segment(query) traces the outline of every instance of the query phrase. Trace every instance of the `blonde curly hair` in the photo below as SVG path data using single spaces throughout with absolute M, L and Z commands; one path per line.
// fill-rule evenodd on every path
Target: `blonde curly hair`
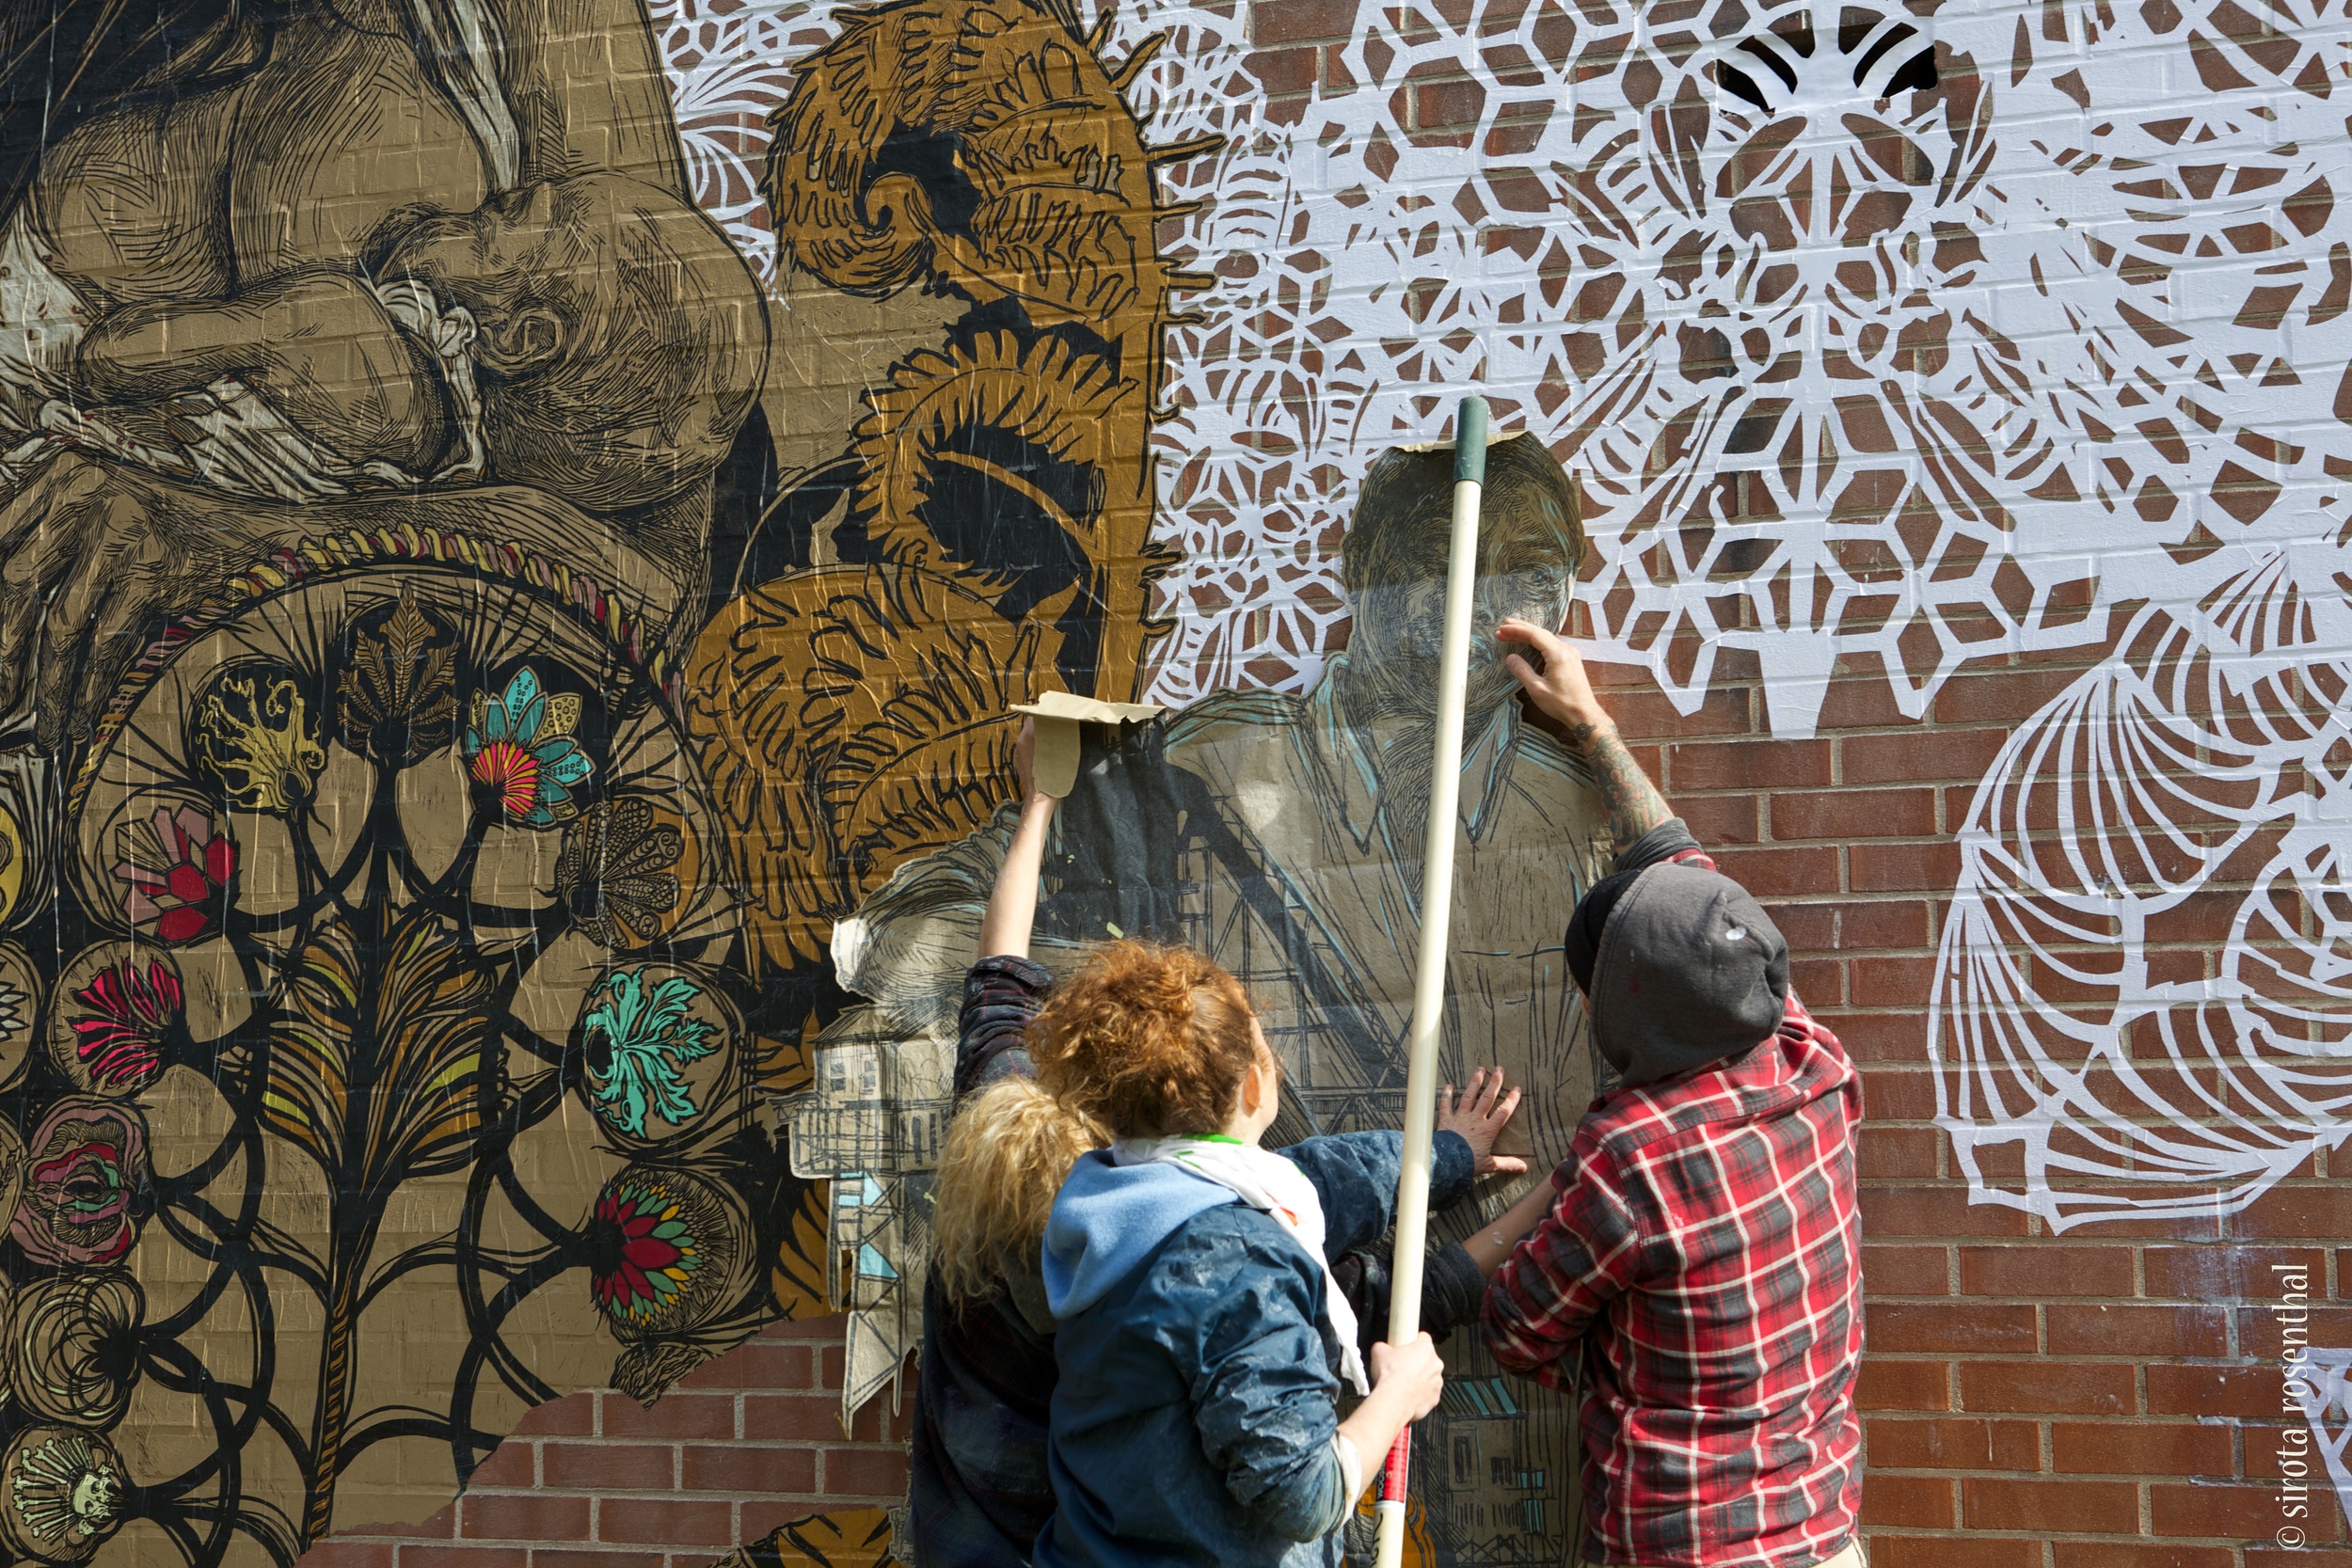
M 955 1115 L 937 1172 L 931 1226 L 935 1275 L 949 1301 L 982 1299 L 1001 1282 L 1008 1259 L 1036 1256 L 1054 1199 L 1079 1155 L 1108 1143 L 1108 1132 L 1093 1117 L 1064 1103 L 1030 1079 L 1012 1077 L 981 1090 Z

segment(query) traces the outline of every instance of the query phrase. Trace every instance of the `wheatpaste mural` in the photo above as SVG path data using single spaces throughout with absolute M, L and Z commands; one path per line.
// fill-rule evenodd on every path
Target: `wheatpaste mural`
M 1046 918 L 1063 942 L 1148 924 L 1089 894 L 1089 868 L 1145 855 L 1157 926 L 1210 943 L 1269 990 L 1311 1126 L 1386 1116 L 1390 966 L 1415 917 L 1382 883 L 1426 780 L 1380 733 L 1411 714 L 1409 659 L 1358 606 L 1426 581 L 1360 505 L 1374 463 L 1471 386 L 1576 476 L 1572 511 L 1531 499 L 1486 578 L 1496 605 L 1551 610 L 1573 583 L 1602 650 L 1695 706 L 1728 653 L 1761 666 L 1775 734 L 1810 734 L 1833 670 L 1880 676 L 1912 716 L 1972 660 L 2025 649 L 2097 649 L 2101 661 L 2013 734 L 1969 806 L 1931 1026 L 1947 1130 L 1975 1196 L 2069 1225 L 2237 1207 L 2344 1129 L 2345 475 L 2352 475 L 2352 216 L 2341 209 L 2352 21 L 2333 0 L 2012 7 L 1528 0 L 1362 7 L 1302 99 L 1238 7 L 993 0 L 60 0 L 0 13 L 0 1542 L 24 1560 L 286 1563 L 328 1532 L 437 1509 L 530 1404 L 589 1386 L 647 1398 L 765 1320 L 852 1308 L 852 1399 L 896 1375 L 940 1104 L 935 976 L 952 970 L 1010 783 L 1007 706 L 1052 688 L 1184 708 L 1066 834 Z M 1454 1039 L 1539 1073 L 1559 1118 L 1581 1094 L 1577 1022 L 1519 888 L 1588 876 L 1574 769 L 1489 700 L 1463 796 L 1497 941 L 1455 987 Z M 1423 1561 L 1551 1560 L 1570 1468 L 1519 1386 L 1463 1376 L 1415 1515 Z M 835 1559 L 885 1560 L 884 1520 L 826 1522 Z M 2339 1453 L 2340 1367 L 2309 1414 Z

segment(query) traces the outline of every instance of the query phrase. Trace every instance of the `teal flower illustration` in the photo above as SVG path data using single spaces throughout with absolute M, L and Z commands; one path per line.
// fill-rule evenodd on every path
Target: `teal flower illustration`
M 582 1022 L 591 1089 L 596 1112 L 629 1137 L 643 1137 L 648 1111 L 675 1128 L 700 1114 L 680 1070 L 718 1050 L 713 1025 L 688 1011 L 701 989 L 691 980 L 675 975 L 645 987 L 643 970 L 612 973 L 590 995 L 591 1006 Z
M 489 794 L 508 818 L 534 828 L 551 827 L 578 814 L 570 790 L 592 775 L 593 764 L 573 737 L 581 713 L 580 697 L 544 693 L 535 673 L 527 667 L 517 671 L 501 695 L 474 694 L 463 747 L 472 779 Z

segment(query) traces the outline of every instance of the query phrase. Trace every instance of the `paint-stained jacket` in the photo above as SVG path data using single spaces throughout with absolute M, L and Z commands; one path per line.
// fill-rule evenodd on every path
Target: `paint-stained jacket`
M 1340 1348 L 1324 1319 L 1325 1269 L 1278 1222 L 1219 1188 L 1169 1165 L 1116 1166 L 1099 1151 L 1083 1157 L 1058 1197 L 1046 1237 L 1044 1276 L 1058 1325 L 1049 1460 L 1058 1509 L 1036 1544 L 1039 1568 L 1099 1568 L 1137 1563 L 1303 1567 L 1341 1562 L 1340 1527 L 1351 1506 L 1333 1451 Z M 1402 1136 L 1385 1132 L 1311 1139 L 1284 1150 L 1314 1181 L 1323 1198 L 1330 1255 L 1374 1241 L 1391 1226 Z M 1470 1174 L 1468 1144 L 1440 1137 L 1433 1203 L 1466 1186 Z

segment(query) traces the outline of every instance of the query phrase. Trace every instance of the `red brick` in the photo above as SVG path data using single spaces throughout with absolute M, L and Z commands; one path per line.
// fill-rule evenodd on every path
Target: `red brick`
M 1828 786 L 1833 778 L 1833 750 L 1827 739 L 1786 741 L 1769 740 L 1675 744 L 1665 747 L 1666 788 L 1677 800 L 1687 792 L 1724 789 L 1749 791 L 1776 787 Z
M 1933 1179 L 1939 1169 L 1939 1135 L 1933 1128 L 1883 1125 L 1865 1122 L 1858 1130 L 1856 1148 L 1856 1172 L 1862 1179 Z
M 1872 1410 L 1941 1411 L 1951 1409 L 1949 1391 L 1949 1364 L 1943 1361 L 1909 1361 L 1867 1354 L 1857 1375 L 1855 1398 L 1858 1408 Z
M 1853 1002 L 1856 1006 L 1922 1007 L 1932 995 L 1939 960 L 1931 956 L 1854 958 L 1851 960 Z
M 837 1443 L 844 1440 L 839 1396 L 802 1395 L 747 1395 L 743 1401 L 743 1436 L 747 1441 L 797 1439 Z
M 389 1542 L 328 1539 L 312 1547 L 299 1559 L 299 1568 L 395 1568 L 397 1544 Z
M 1717 851 L 1714 856 L 1722 871 L 1766 903 L 1777 898 L 1830 895 L 1839 891 L 1837 850 L 1827 847 L 1788 848 L 1751 847 Z
M 2045 1309 L 2048 1349 L 2052 1354 L 2117 1355 L 2177 1359 L 2220 1357 L 2228 1353 L 2224 1315 L 2218 1307 L 2077 1303 L 2049 1305 Z
M 602 1404 L 602 1432 L 607 1438 L 669 1438 L 693 1440 L 732 1440 L 737 1435 L 735 1399 L 728 1395 L 672 1392 L 648 1408 L 623 1395 L 607 1396 Z
M 2123 1533 L 2137 1531 L 2138 1513 L 2137 1487 L 2127 1482 L 2086 1481 L 2050 1478 L 2019 1479 L 1972 1476 L 1961 1480 L 1963 1528 Z
M 1939 1302 L 1935 1303 L 1868 1303 L 1866 1309 L 1867 1343 L 1872 1353 L 1922 1354 L 2032 1354 L 2038 1347 L 2035 1308 L 2028 1305 L 2003 1306 L 1984 1303 Z
M 2326 1249 L 2270 1246 L 2210 1245 L 2199 1246 L 2147 1247 L 2142 1251 L 2146 1295 L 2214 1302 L 2241 1301 L 2262 1304 L 2276 1302 L 2281 1293 L 2277 1266 L 2304 1268 L 2314 1293 L 2325 1277 Z
M 1355 14 L 1352 8 L 1335 0 L 1259 0 L 1249 7 L 1249 38 L 1259 47 L 1291 42 L 1327 40 L 1344 41 L 1350 35 Z
M 617 1443 L 574 1443 L 549 1442 L 542 1449 L 542 1472 L 548 1488 L 577 1491 L 662 1490 L 675 1486 L 675 1449 L 670 1446 Z
M 2039 1299 L 2050 1296 L 2129 1296 L 2134 1293 L 2132 1252 L 2127 1247 L 2075 1244 L 2042 1239 L 2023 1246 L 1964 1246 L 1960 1249 L 1961 1285 L 1963 1294 L 2017 1296 Z
M 1756 799 L 1752 796 L 1729 795 L 1687 795 L 1675 798 L 1674 808 L 1702 845 L 1709 846 L 1755 844 L 1759 839 Z
M 1867 1473 L 1864 1481 L 1861 1521 L 1867 1527 L 1901 1526 L 1936 1528 L 1951 1528 L 1954 1523 L 1954 1482 L 1948 1479 Z
M 2247 1210 L 2225 1219 L 2226 1233 L 2233 1238 L 2312 1238 L 2335 1241 L 2352 1234 L 2352 1192 L 2338 1184 L 2322 1185 L 2281 1185 L 2271 1189 Z
M 684 1489 L 695 1492 L 728 1492 L 739 1494 L 813 1494 L 817 1489 L 817 1449 L 803 1448 L 694 1445 L 683 1449 L 682 1470 Z
M 1973 1533 L 1964 1537 L 1910 1537 L 1873 1532 L 1867 1539 L 1869 1568 L 2044 1568 L 2042 1543 L 2034 1540 L 2008 1539 Z
M 2234 1555 L 2226 1547 L 2080 1542 L 2056 1542 L 2054 1545 L 2057 1568 L 2234 1568 Z
M 1841 843 L 1859 838 L 1929 837 L 1938 832 L 1934 791 L 1924 788 L 1782 792 L 1771 796 L 1771 831 L 1774 842 L 1826 840 Z
M 509 1440 L 503 1443 L 474 1469 L 467 1482 L 467 1491 L 521 1489 L 535 1484 L 536 1444 L 527 1441 Z
M 1838 743 L 1839 778 L 1847 785 L 1948 781 L 1973 785 L 1981 780 L 2010 736 L 2005 729 L 1961 730 L 1940 729 L 1889 735 L 1842 737 Z
M 1929 904 L 1918 900 L 1840 900 L 1778 905 L 1771 912 L 1793 950 L 1815 954 L 1888 948 L 1922 948 L 1930 942 Z
M 2157 1483 L 2149 1487 L 2152 1534 L 2201 1537 L 2233 1537 L 2249 1541 L 2268 1540 L 2282 1522 L 2280 1489 L 2276 1485 Z M 2325 1480 L 2310 1489 L 2310 1517 L 2299 1522 L 2311 1543 L 2331 1543 L 2341 1539 L 2337 1527 L 2342 1514 Z
M 598 1503 L 597 1540 L 610 1543 L 654 1545 L 672 1550 L 688 1546 L 725 1548 L 736 1544 L 731 1502 L 702 1498 L 671 1498 L 605 1497 Z
M 2289 1464 L 2299 1465 L 2302 1473 L 2292 1479 L 2328 1494 L 2332 1485 L 2324 1456 L 2313 1442 L 2307 1423 L 2298 1418 L 2290 1424 L 2275 1426 L 2242 1426 L 2243 1464 L 2239 1472 L 2243 1479 L 2271 1481 L 2284 1481 Z
M 1947 840 L 1895 844 L 1856 844 L 1848 850 L 1850 887 L 1854 893 L 1921 891 L 1947 892 L 1958 883 L 1962 859 L 1957 842 Z
M 1870 1120 L 1924 1121 L 1937 1116 L 1936 1075 L 1931 1070 L 1866 1067 L 1863 1072 L 1865 1115 Z M 2022 1212 L 2014 1233 L 2026 1234 Z
M 2245 1568 L 2352 1568 L 2352 1551 L 2321 1549 L 2264 1550 L 2249 1548 L 2244 1556 Z
M 498 1546 L 466 1544 L 404 1542 L 399 1551 L 403 1568 L 528 1568 L 529 1549 L 523 1546 Z
M 1865 1188 L 1860 1195 L 1865 1234 L 1883 1239 L 1907 1236 L 2025 1236 L 2026 1229 L 2026 1215 L 2016 1210 L 1994 1204 L 1970 1204 L 1967 1190 L 1949 1183 L 1928 1187 Z
M 698 1368 L 680 1380 L 675 1386 L 685 1389 L 706 1388 L 737 1391 L 809 1388 L 815 1381 L 815 1347 L 805 1344 L 753 1339 Z
M 1916 724 L 1916 721 L 1904 714 L 1884 674 L 1875 672 L 1866 676 L 1837 676 L 1830 680 L 1817 723 L 1822 731 Z
M 896 1501 L 904 1495 L 907 1485 L 907 1455 L 904 1449 L 834 1449 L 824 1453 L 823 1483 L 826 1494 L 835 1497 L 869 1497 Z
M 1976 1418 L 1901 1418 L 1874 1416 L 1868 1419 L 1867 1462 L 1869 1469 L 1994 1469 L 2034 1471 L 2040 1469 L 2040 1441 L 2034 1422 Z
M 2182 1415 L 2201 1418 L 2279 1418 L 2290 1413 L 2281 1409 L 2281 1370 L 2278 1367 L 2215 1367 L 2158 1363 L 2146 1367 L 2148 1408 L 2151 1415 Z
M 467 1539 L 517 1540 L 557 1543 L 590 1540 L 591 1498 L 546 1492 L 468 1495 L 460 1513 L 460 1534 Z
M 1948 1269 L 1947 1249 L 1937 1246 L 1867 1245 L 1863 1248 L 1865 1289 L 1871 1296 L 1948 1295 Z
M 2051 669 L 2006 669 L 1954 676 L 1946 682 L 1933 700 L 1931 712 L 1933 724 L 2010 723 L 2026 720 L 2066 690 L 2083 673 L 2079 669 L 2062 668 Z
M 1964 1363 L 1958 1367 L 1962 1408 L 1968 1410 L 2050 1414 L 2122 1415 L 2134 1413 L 2137 1402 L 2133 1366 L 2122 1364 L 2061 1362 L 2051 1360 Z
M 1860 1064 L 1915 1063 L 1926 1060 L 1926 1013 L 1922 1006 L 1902 1012 L 1868 1013 L 1831 1010 L 1820 1019 L 1837 1035 L 1851 1059 Z
M 1837 959 L 1810 959 L 1793 956 L 1789 967 L 1789 986 L 1818 1017 L 1834 1012 L 1845 1003 L 1844 962 Z
M 1613 692 L 1608 700 L 1609 713 L 1627 736 L 1651 742 L 1694 736 L 1746 735 L 1754 730 L 1750 695 L 1747 688 L 1712 686 L 1692 713 L 1681 714 L 1662 691 L 1634 688 Z M 1429 102 L 1429 88 L 1422 88 L 1423 102 Z
M 532 1568 L 662 1568 L 667 1560 L 664 1553 L 587 1548 L 538 1547 L 532 1552 Z
M 2055 1469 L 2062 1473 L 2130 1476 L 2198 1476 L 2231 1477 L 2235 1471 L 2230 1429 L 2185 1421 L 2137 1420 L 2107 1422 L 2055 1422 L 2051 1429 Z
M 526 1411 L 512 1428 L 516 1435 L 549 1435 L 580 1436 L 592 1435 L 596 1430 L 597 1395 L 582 1392 L 546 1402 Z

